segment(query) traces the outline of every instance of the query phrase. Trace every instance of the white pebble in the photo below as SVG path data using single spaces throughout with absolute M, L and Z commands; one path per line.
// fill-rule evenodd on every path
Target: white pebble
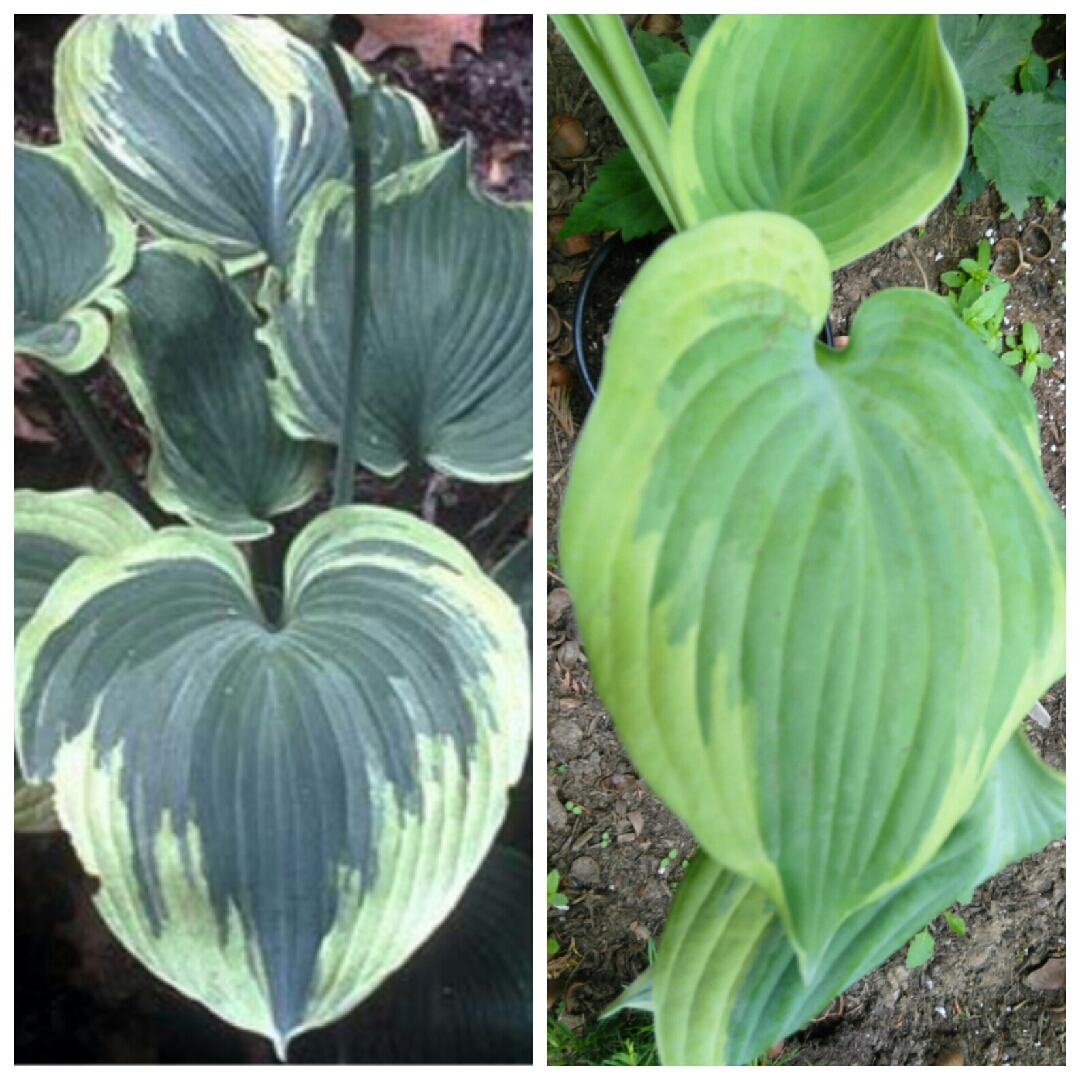
M 943 1019 L 947 1019 L 947 1013 L 944 1007 L 939 1006 L 934 1009 L 934 1012 L 941 1016 Z
M 940 261 L 943 257 L 943 253 L 941 252 L 937 252 L 935 258 L 935 262 Z

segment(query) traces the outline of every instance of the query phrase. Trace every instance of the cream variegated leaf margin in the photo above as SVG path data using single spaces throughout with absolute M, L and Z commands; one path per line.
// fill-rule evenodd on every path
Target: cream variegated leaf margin
M 530 676 L 524 627 L 512 602 L 453 539 L 412 517 L 389 510 L 353 507 L 322 514 L 294 542 L 287 560 L 280 624 L 263 618 L 243 559 L 228 543 L 200 530 L 168 529 L 121 555 L 81 559 L 58 581 L 18 641 L 16 699 L 19 746 L 28 777 L 55 783 L 59 813 L 86 870 L 102 880 L 95 901 L 116 936 L 155 973 L 235 1025 L 268 1035 L 283 1055 L 291 1037 L 344 1015 L 412 954 L 451 910 L 488 851 L 506 812 L 509 786 L 521 775 L 529 736 Z
M 146 540 L 153 530 L 120 498 L 110 494 L 81 489 L 58 493 L 45 493 L 29 490 L 16 490 L 14 497 L 14 634 L 16 639 L 55 581 L 76 559 L 85 554 L 111 553 Z M 32 785 L 25 782 L 16 756 L 14 786 L 14 827 L 19 832 L 51 831 L 59 827 L 54 810 L 50 785 Z
M 397 172 L 374 188 L 371 245 L 371 305 L 365 325 L 360 370 L 361 381 L 358 462 L 381 475 L 395 475 L 410 465 L 428 464 L 446 474 L 473 481 L 496 482 L 526 477 L 532 469 L 532 277 L 531 212 L 527 206 L 502 204 L 479 190 L 472 175 L 470 151 L 465 143 Z M 308 205 L 294 261 L 284 279 L 273 274 L 262 299 L 271 316 L 263 335 L 273 354 L 277 374 L 272 396 L 279 421 L 296 437 L 332 442 L 340 437 L 348 362 L 353 281 L 352 190 L 333 182 L 320 189 Z
M 941 40 L 935 15 L 725 15 L 717 20 L 698 48 L 677 100 L 671 126 L 672 181 L 681 218 L 691 225 L 719 214 L 759 210 L 785 213 L 800 220 L 817 234 L 835 268 L 873 250 L 925 217 L 952 188 L 967 149 L 967 116 L 963 92 L 952 61 Z
M 634 761 L 657 794 L 687 822 L 713 860 L 757 883 L 777 906 L 807 977 L 812 978 L 842 920 L 896 888 L 927 864 L 969 808 L 1003 747 L 1033 701 L 1064 669 L 1064 522 L 1041 477 L 1033 403 L 1020 382 L 956 319 L 942 299 L 918 290 L 893 290 L 872 297 L 855 316 L 849 348 L 837 353 L 814 340 L 828 307 L 830 278 L 827 254 L 807 227 L 778 214 L 742 214 L 717 218 L 667 241 L 635 279 L 614 322 L 601 393 L 580 439 L 565 504 L 559 547 L 596 682 Z
M 57 61 L 57 110 L 62 137 L 109 176 L 129 210 L 163 236 L 203 243 L 236 268 L 266 259 L 281 265 L 289 258 L 292 222 L 309 193 L 328 179 L 351 179 L 352 161 L 346 119 L 318 53 L 269 19 L 191 15 L 85 15 L 63 40 Z M 382 177 L 437 148 L 435 127 L 422 104 L 404 92 L 384 88 L 376 101 L 372 150 L 374 177 Z M 367 88 L 371 80 L 351 57 L 341 54 L 356 87 Z
M 262 538 L 273 530 L 268 518 L 303 504 L 317 492 L 325 476 L 329 457 L 324 447 L 287 437 L 273 418 L 268 393 L 269 355 L 257 339 L 258 316 L 210 253 L 194 245 L 163 241 L 141 249 L 133 274 L 105 300 L 114 317 L 111 357 L 146 421 L 153 437 L 147 484 L 157 504 L 187 520 L 239 540 Z
M 878 965 L 961 896 L 968 895 L 986 879 L 1065 834 L 1065 778 L 1036 760 L 1021 730 L 1008 741 L 974 804 L 927 866 L 905 884 L 847 919 L 835 935 L 816 979 L 804 984 L 797 959 L 776 911 L 762 889 L 702 855 L 696 857 L 681 884 L 665 928 L 651 980 L 658 1049 L 664 1065 L 745 1065 L 819 1014 L 838 993 Z M 623 1007 L 638 1007 L 641 1001 L 627 1000 Z
M 44 361 L 68 375 L 82 371 L 97 361 L 107 346 L 110 331 L 105 316 L 91 305 L 95 299 L 127 274 L 135 258 L 135 227 L 119 208 L 106 184 L 92 172 L 78 169 L 71 154 L 58 148 L 43 149 L 14 145 L 14 349 Z

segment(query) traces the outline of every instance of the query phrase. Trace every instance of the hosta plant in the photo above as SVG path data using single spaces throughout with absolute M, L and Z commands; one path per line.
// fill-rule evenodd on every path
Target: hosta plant
M 600 391 L 578 443 L 560 531 L 561 564 L 575 603 L 596 684 L 642 777 L 693 830 L 701 847 L 678 891 L 655 963 L 626 999 L 655 1009 L 659 1051 L 664 1064 L 746 1064 L 822 1010 L 832 998 L 991 874 L 1064 834 L 1064 780 L 1035 759 L 1019 726 L 1033 700 L 1064 671 L 1064 520 L 1042 479 L 1032 398 L 938 295 L 904 288 L 876 294 L 855 315 L 848 347 L 838 352 L 815 340 L 831 302 L 831 269 L 886 240 L 928 212 L 954 181 L 966 146 L 963 94 L 933 16 L 722 16 L 696 49 L 668 126 L 621 31 L 603 16 L 557 16 L 681 230 L 652 256 L 626 292 L 613 326 Z
M 282 1056 L 296 1034 L 331 1022 L 368 996 L 437 930 L 486 861 L 526 757 L 530 725 L 528 640 L 517 602 L 527 603 L 526 547 L 489 573 L 450 535 L 404 511 L 353 504 L 357 464 L 386 476 L 424 467 L 482 483 L 518 479 L 531 472 L 530 208 L 494 202 L 474 184 L 468 145 L 440 150 L 431 118 L 415 98 L 379 84 L 324 36 L 311 45 L 270 20 L 223 16 L 100 15 L 78 21 L 57 56 L 58 149 L 15 148 L 15 350 L 40 360 L 99 446 L 107 442 L 74 376 L 107 354 L 143 418 L 151 444 L 144 492 L 114 454 L 110 460 L 133 506 L 108 493 L 16 494 L 16 827 L 61 823 L 86 870 L 101 881 L 94 902 L 119 940 L 157 975 L 234 1024 L 270 1037 Z M 494 919 L 488 959 L 499 974 L 473 980 L 517 1019 L 528 1009 L 528 949 L 513 919 Z M 475 884 L 470 903 L 490 906 L 506 873 L 517 883 L 522 868 L 504 852 Z M 332 508 L 292 518 L 286 544 L 279 519 L 323 491 L 336 455 Z

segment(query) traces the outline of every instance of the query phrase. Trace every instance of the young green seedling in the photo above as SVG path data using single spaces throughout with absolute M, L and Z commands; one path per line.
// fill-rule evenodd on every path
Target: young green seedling
M 1002 360 L 1010 366 L 1023 365 L 1021 378 L 1025 385 L 1032 386 L 1039 369 L 1050 369 L 1053 365 L 1053 358 L 1045 352 L 1040 351 L 1040 338 L 1035 326 L 1029 321 L 1025 320 L 1022 324 L 1020 337 L 1010 334 L 1005 336 L 1005 344 L 1008 350 L 1002 356 Z
M 1004 301 L 1011 285 L 991 271 L 991 247 L 988 239 L 984 238 L 979 242 L 976 259 L 961 259 L 959 270 L 941 273 L 941 281 L 949 287 L 948 300 L 961 319 L 997 354 L 1001 351 L 1000 331 L 1004 318 Z

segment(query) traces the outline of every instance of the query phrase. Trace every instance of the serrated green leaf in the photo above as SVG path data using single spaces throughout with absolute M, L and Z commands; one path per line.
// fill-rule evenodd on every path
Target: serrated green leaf
M 955 62 L 968 104 L 975 107 L 1010 90 L 1018 67 L 1030 51 L 1031 39 L 1040 22 L 1040 15 L 989 14 L 985 15 L 950 14 L 939 16 L 942 36 Z
M 1027 208 L 1029 197 L 1044 197 L 1054 202 L 1065 197 L 1065 104 L 1028 94 L 1007 94 L 992 101 L 973 131 L 972 146 L 980 172 L 995 184 L 1012 213 L 1019 218 Z
M 686 57 L 688 53 L 669 37 L 652 33 L 637 27 L 632 34 L 635 50 L 643 66 L 647 68 L 651 64 L 656 62 L 667 56 L 681 55 Z
M 1048 88 L 1044 96 L 1048 100 L 1060 102 L 1064 104 L 1066 100 L 1066 80 L 1063 78 L 1054 81 Z
M 593 182 L 569 215 L 560 236 L 566 236 L 585 232 L 619 230 L 626 241 L 668 228 L 670 222 L 630 150 L 625 148 L 600 166 Z
M 712 14 L 683 14 L 682 19 L 682 33 L 691 55 L 695 54 L 702 40 L 708 32 L 714 22 L 719 16 Z
M 153 972 L 238 1026 L 267 1034 L 282 1054 L 292 1035 L 331 1021 L 354 1006 L 409 957 L 448 914 L 491 847 L 526 757 L 530 724 L 530 667 L 523 625 L 514 605 L 454 539 L 406 514 L 371 507 L 348 507 L 316 517 L 292 543 L 285 566 L 281 624 L 266 621 L 245 561 L 232 545 L 200 529 L 172 528 L 118 554 L 83 557 L 59 578 L 19 637 L 15 663 L 18 749 L 28 780 L 53 782 L 59 814 L 85 869 L 102 881 L 94 900 L 114 934 Z
M 958 204 L 958 208 L 965 206 L 979 197 L 986 188 L 986 180 L 979 171 L 975 163 L 973 156 L 969 153 L 966 158 L 959 177 L 960 190 Z
M 953 186 L 967 147 L 966 109 L 954 66 L 939 38 L 935 16 L 819 15 L 726 15 L 716 20 L 694 57 L 677 102 L 671 125 L 671 177 L 680 218 L 691 225 L 721 214 L 759 210 L 790 214 L 818 234 L 834 269 L 883 244 L 925 216 Z
M 1046 60 L 1034 53 L 1029 56 L 1027 61 L 1020 71 L 1019 79 L 1022 91 L 1040 93 L 1048 87 L 1049 72 Z
M 928 929 L 920 932 L 912 939 L 905 957 L 906 966 L 910 969 L 922 966 L 932 958 L 934 951 L 934 939 Z
M 719 217 L 668 240 L 633 280 L 616 317 L 606 358 L 605 384 L 579 440 L 560 533 L 561 565 L 572 593 L 597 687 L 642 775 L 715 859 L 758 883 L 779 910 L 809 979 L 840 919 L 919 871 L 966 812 L 1018 720 L 1063 667 L 1065 523 L 1041 476 L 1032 400 L 939 299 L 922 290 L 886 290 L 862 305 L 843 353 L 813 343 L 830 301 L 829 262 L 814 235 L 792 219 L 770 213 Z M 979 544 L 957 548 L 951 537 L 977 535 Z

